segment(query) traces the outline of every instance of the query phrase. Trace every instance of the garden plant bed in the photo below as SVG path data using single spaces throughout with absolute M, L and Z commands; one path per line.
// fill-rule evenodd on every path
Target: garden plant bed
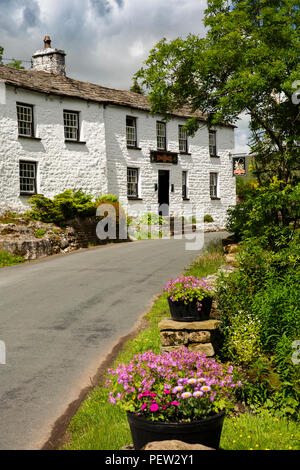
M 64 443 L 59 447 L 65 450 L 96 449 L 107 450 L 130 449 L 132 444 L 131 436 L 125 412 L 108 403 L 109 390 L 105 386 L 105 375 L 103 375 L 97 386 L 92 389 L 88 396 L 72 419 L 65 435 Z M 300 449 L 300 433 L 296 422 L 281 415 L 272 413 L 270 409 L 262 407 L 254 409 L 245 404 L 241 396 L 237 401 L 235 408 L 231 414 L 225 418 L 220 444 L 220 448 L 227 450 L 272 449 L 276 450 L 285 449 Z M 111 368 L 118 363 L 126 363 L 135 355 L 150 349 L 158 354 L 161 347 L 158 324 L 169 315 L 169 311 L 166 294 L 158 297 L 153 306 L 144 319 L 145 327 L 132 339 L 125 344 L 122 350 L 111 364 Z M 215 247 L 208 252 L 201 256 L 188 270 L 186 274 L 198 276 L 212 276 L 212 280 L 216 280 L 214 274 L 220 266 L 224 265 L 224 256 L 223 251 Z M 233 270 L 227 269 L 228 273 Z

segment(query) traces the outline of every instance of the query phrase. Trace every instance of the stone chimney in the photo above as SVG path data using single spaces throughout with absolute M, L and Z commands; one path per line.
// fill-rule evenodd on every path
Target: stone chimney
M 32 59 L 32 67 L 34 70 L 47 72 L 52 74 L 66 76 L 65 65 L 65 52 L 61 50 L 51 47 L 51 40 L 49 36 L 45 36 L 44 41 L 44 49 L 40 50 L 33 54 Z

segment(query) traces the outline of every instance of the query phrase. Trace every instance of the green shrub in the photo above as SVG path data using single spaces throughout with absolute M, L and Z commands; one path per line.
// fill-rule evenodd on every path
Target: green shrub
M 138 223 L 141 225 L 167 225 L 168 223 L 163 217 L 158 215 L 158 214 L 147 213 L 140 217 L 140 218 Z
M 0 267 L 9 266 L 16 264 L 19 264 L 24 262 L 24 258 L 21 256 L 17 255 L 13 255 L 3 250 L 0 250 Z
M 239 314 L 234 315 L 231 317 L 230 336 L 229 334 L 228 349 L 229 353 L 234 357 L 236 357 L 239 363 L 249 363 L 260 355 L 260 347 L 261 337 L 260 339 L 261 322 L 256 318 L 240 310 Z
M 284 335 L 292 341 L 297 339 L 300 331 L 300 277 L 299 270 L 295 269 L 296 270 L 288 272 L 285 276 L 280 279 L 272 277 L 266 281 L 263 289 L 259 290 L 253 298 L 252 309 L 253 313 L 259 318 L 262 324 L 261 335 L 261 339 L 265 353 L 272 353 L 276 352 L 277 345 L 279 341 Z
M 242 244 L 238 256 L 239 266 L 235 271 L 227 276 L 221 275 L 218 280 L 218 284 L 216 293 L 224 340 L 221 355 L 224 359 L 229 359 L 243 366 L 247 365 L 249 373 L 253 370 L 252 379 L 250 374 L 249 387 L 244 389 L 247 400 L 256 406 L 260 403 L 269 400 L 270 408 L 275 409 L 280 408 L 291 415 L 296 415 L 299 411 L 294 401 L 300 402 L 300 366 L 292 363 L 292 342 L 299 338 L 300 324 L 300 280 L 299 255 L 294 240 L 283 250 L 275 252 L 264 250 L 262 246 L 249 240 Z M 288 398 L 290 406 L 284 405 Z
M 95 203 L 97 207 L 100 203 L 119 203 L 118 197 L 117 196 L 110 193 L 109 194 L 103 195 L 99 196 L 101 197 L 96 198 Z
M 27 212 L 27 216 L 35 220 L 39 220 L 46 223 L 54 223 L 58 225 L 61 225 L 70 220 L 78 217 L 81 218 L 95 215 L 96 211 L 96 206 L 91 195 L 84 193 L 81 189 L 77 190 L 69 189 L 57 195 L 52 199 L 46 197 L 42 195 L 32 195 L 29 201 L 33 209 Z
M 208 214 L 204 215 L 204 221 L 205 223 L 214 222 L 214 220 L 212 216 Z
M 69 220 L 77 217 L 81 218 L 95 215 L 95 210 L 96 210 L 92 195 L 84 193 L 81 189 L 77 190 L 67 190 L 53 197 L 55 204 L 59 207 L 63 215 L 64 221 Z
M 236 180 L 236 194 L 240 201 L 243 202 L 250 196 L 251 196 L 255 193 L 255 189 L 257 184 L 257 182 L 254 178 L 246 179 L 244 178 L 246 177 L 237 177 Z
M 244 202 L 228 210 L 228 221 L 227 228 L 234 236 L 236 240 L 255 238 L 259 244 L 265 248 L 269 248 L 275 251 L 279 251 L 288 246 L 293 239 L 299 221 L 300 213 L 299 209 L 300 189 L 300 183 L 292 186 L 281 181 L 275 179 L 271 182 L 263 185 L 253 184 L 254 191 L 248 194 Z

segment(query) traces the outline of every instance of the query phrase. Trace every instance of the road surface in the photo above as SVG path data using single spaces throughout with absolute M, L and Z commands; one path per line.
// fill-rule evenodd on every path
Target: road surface
M 101 362 L 119 338 L 129 333 L 138 319 L 147 308 L 153 295 L 159 293 L 169 278 L 182 273 L 184 269 L 200 252 L 185 250 L 186 240 L 171 240 L 142 241 L 105 246 L 52 257 L 35 262 L 0 269 L 0 339 L 6 344 L 6 365 L 0 365 L 0 449 L 40 449 L 49 437 L 53 424 L 65 411 L 69 403 L 78 398 L 81 389 L 88 385 Z M 205 234 L 205 243 L 225 236 L 225 232 Z

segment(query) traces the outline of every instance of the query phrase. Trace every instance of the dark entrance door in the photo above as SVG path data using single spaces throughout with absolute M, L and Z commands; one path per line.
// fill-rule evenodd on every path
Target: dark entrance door
M 158 195 L 159 211 L 159 215 L 168 216 L 169 214 L 169 170 L 158 170 Z

